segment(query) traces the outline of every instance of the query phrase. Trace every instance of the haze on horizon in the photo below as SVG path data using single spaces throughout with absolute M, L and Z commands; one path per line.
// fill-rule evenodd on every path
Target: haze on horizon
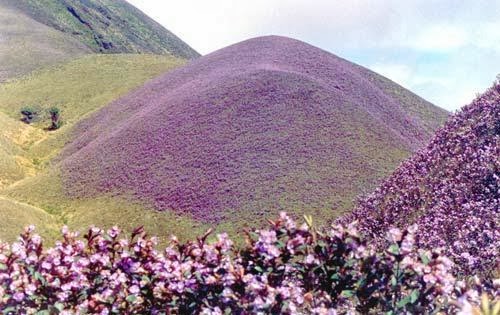
M 313 1 L 299 0 L 266 0 L 244 1 L 224 0 L 212 1 L 190 0 L 180 1 L 128 0 L 134 5 L 173 32 L 199 52 L 205 54 L 246 39 L 266 35 L 280 35 L 299 39 L 371 69 L 391 79 L 437 105 L 449 110 L 455 110 L 468 103 L 479 93 L 487 89 L 500 71 L 500 1 L 486 0 L 460 2 L 452 0 L 434 1 L 361 0 L 345 1 L 317 0 Z

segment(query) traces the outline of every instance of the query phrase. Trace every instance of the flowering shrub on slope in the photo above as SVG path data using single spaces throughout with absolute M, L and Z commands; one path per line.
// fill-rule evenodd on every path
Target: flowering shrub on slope
M 360 230 L 376 239 L 382 238 L 387 228 L 394 225 L 403 228 L 415 223 L 420 227 L 415 239 L 419 247 L 428 248 L 443 247 L 447 256 L 456 262 L 459 271 L 471 274 L 480 271 L 487 272 L 499 267 L 500 227 L 500 82 L 496 82 L 491 88 L 451 118 L 443 129 L 439 130 L 429 145 L 399 167 L 390 178 L 381 185 L 376 191 L 361 202 L 356 210 L 338 222 L 349 222 L 355 219 L 360 221 Z
M 44 251 L 40 237 L 33 233 L 33 227 L 27 228 L 16 243 L 0 245 L 0 309 L 4 314 L 33 313 L 40 311 L 47 313 L 150 314 L 228 314 L 273 313 L 294 314 L 299 313 L 332 314 L 356 311 L 364 314 L 387 312 L 391 314 L 399 313 L 456 312 L 461 304 L 470 307 L 470 303 L 477 303 L 479 290 L 493 289 L 491 284 L 473 289 L 464 282 L 456 280 L 450 272 L 453 263 L 438 252 L 417 250 L 414 246 L 417 226 L 412 226 L 407 230 L 389 229 L 385 250 L 378 252 L 360 236 L 354 224 L 345 227 L 337 226 L 323 232 L 314 229 L 310 219 L 300 227 L 284 213 L 268 229 L 248 232 L 247 246 L 237 250 L 226 234 L 220 234 L 215 241 L 208 241 L 209 232 L 195 241 L 180 244 L 175 238 L 164 251 L 157 250 L 155 238 L 148 238 L 142 228 L 135 230 L 130 239 L 120 239 L 120 229 L 114 227 L 106 232 L 93 227 L 85 236 L 85 242 L 77 238 L 77 234 L 63 228 L 63 239 L 52 248 Z

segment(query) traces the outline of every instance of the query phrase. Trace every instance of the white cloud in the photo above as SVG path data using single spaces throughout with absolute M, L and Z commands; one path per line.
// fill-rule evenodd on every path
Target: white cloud
M 434 52 L 439 52 L 452 50 L 460 48 L 466 45 L 469 41 L 468 34 L 466 30 L 459 26 L 446 24 L 438 24 L 425 28 L 417 35 L 415 39 L 408 42 L 407 44 L 414 49 L 431 51 Z

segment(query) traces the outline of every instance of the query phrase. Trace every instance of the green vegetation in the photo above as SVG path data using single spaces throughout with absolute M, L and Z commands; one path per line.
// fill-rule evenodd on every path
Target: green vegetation
M 150 234 L 160 236 L 161 241 L 165 243 L 171 234 L 175 234 L 181 239 L 186 240 L 197 234 L 202 234 L 207 227 L 185 216 L 175 215 L 171 213 L 154 211 L 152 207 L 122 198 L 118 198 L 111 196 L 103 196 L 98 198 L 80 199 L 74 199 L 68 198 L 63 189 L 59 172 L 55 170 L 47 170 L 37 176 L 28 178 L 11 187 L 4 189 L 2 193 L 9 199 L 28 204 L 49 214 L 61 225 L 66 224 L 72 229 L 84 232 L 92 225 L 108 228 L 117 225 L 127 231 L 131 231 L 138 226 L 145 225 Z M 12 239 L 22 228 L 24 224 L 19 224 L 7 231 L 0 230 L 0 238 L 7 238 Z M 27 214 L 25 214 L 26 218 L 23 223 L 31 223 Z M 42 236 L 51 231 L 38 231 Z M 37 229 L 43 225 L 36 224 Z M 16 216 L 14 211 L 11 216 Z M 39 214 L 37 212 L 29 215 Z
M 44 132 L 22 122 L 17 119 L 11 118 L 0 112 L 0 124 L 2 131 L 0 134 L 0 188 L 11 184 L 25 177 L 33 174 L 34 170 L 31 163 L 24 156 L 23 158 L 24 149 L 32 145 L 32 142 L 41 138 Z
M 0 111 L 15 119 L 19 118 L 19 109 L 36 103 L 40 108 L 40 112 L 46 112 L 52 107 L 57 107 L 64 115 L 64 125 L 55 133 L 45 135 L 43 139 L 32 139 L 36 142 L 27 149 L 27 156 L 31 159 L 36 158 L 46 160 L 58 153 L 68 139 L 68 133 L 76 123 L 95 110 L 99 109 L 150 79 L 162 73 L 181 65 L 185 61 L 169 56 L 118 54 L 116 55 L 89 55 L 64 64 L 35 72 L 30 75 L 0 86 Z M 47 127 L 45 117 L 32 125 L 38 128 L 43 129 Z
M 62 125 L 62 121 L 60 117 L 60 112 L 59 108 L 55 107 L 53 107 L 49 109 L 50 118 L 51 120 L 51 124 L 49 128 L 49 130 L 55 130 L 59 129 Z
M 41 209 L 0 196 L 0 223 L 0 240 L 11 242 L 15 240 L 19 230 L 31 224 L 35 225 L 42 235 L 45 235 L 52 242 L 58 234 L 58 226 L 60 225 L 57 219 L 52 216 Z
M 25 107 L 21 109 L 22 118 L 21 120 L 26 123 L 29 124 L 33 123 L 38 117 L 39 115 L 39 110 L 38 110 L 33 107 Z
M 195 224 L 185 219 L 149 211 L 147 215 L 137 209 L 142 206 L 124 201 L 114 201 L 110 198 L 103 198 L 99 200 L 69 200 L 62 190 L 59 177 L 53 172 L 51 159 L 58 154 L 68 140 L 74 125 L 90 114 L 156 76 L 183 64 L 183 60 L 169 56 L 118 54 L 116 55 L 89 55 L 67 63 L 35 72 L 17 80 L 0 85 L 0 125 L 2 129 L 0 136 L 0 198 L 8 198 L 9 202 L 4 201 L 0 206 L 0 220 L 4 216 L 20 223 L 0 230 L 0 239 L 12 240 L 22 226 L 28 223 L 36 223 L 42 235 L 51 238 L 53 227 L 66 223 L 74 228 L 83 227 L 98 223 L 104 226 L 110 226 L 113 219 L 120 218 L 120 225 L 135 227 L 138 223 L 154 227 L 151 232 L 168 231 L 170 224 L 176 227 L 171 231 L 187 237 Z M 19 118 L 21 108 L 33 107 L 32 103 L 37 105 L 36 111 L 45 115 L 31 124 L 22 123 Z M 47 122 L 52 122 L 50 111 L 55 106 L 64 116 L 64 124 L 52 132 L 47 132 Z M 33 205 L 37 211 L 33 211 L 28 205 Z M 95 209 L 108 209 L 105 213 Z

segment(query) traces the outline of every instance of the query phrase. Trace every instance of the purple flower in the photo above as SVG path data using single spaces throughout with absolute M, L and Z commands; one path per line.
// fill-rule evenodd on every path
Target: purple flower
M 135 285 L 133 285 L 128 288 L 130 289 L 128 289 L 131 294 L 137 294 L 141 291 L 140 290 L 139 286 Z
M 15 301 L 19 302 L 23 301 L 23 300 L 25 296 L 25 294 L 21 292 L 18 292 L 14 293 L 13 297 Z

